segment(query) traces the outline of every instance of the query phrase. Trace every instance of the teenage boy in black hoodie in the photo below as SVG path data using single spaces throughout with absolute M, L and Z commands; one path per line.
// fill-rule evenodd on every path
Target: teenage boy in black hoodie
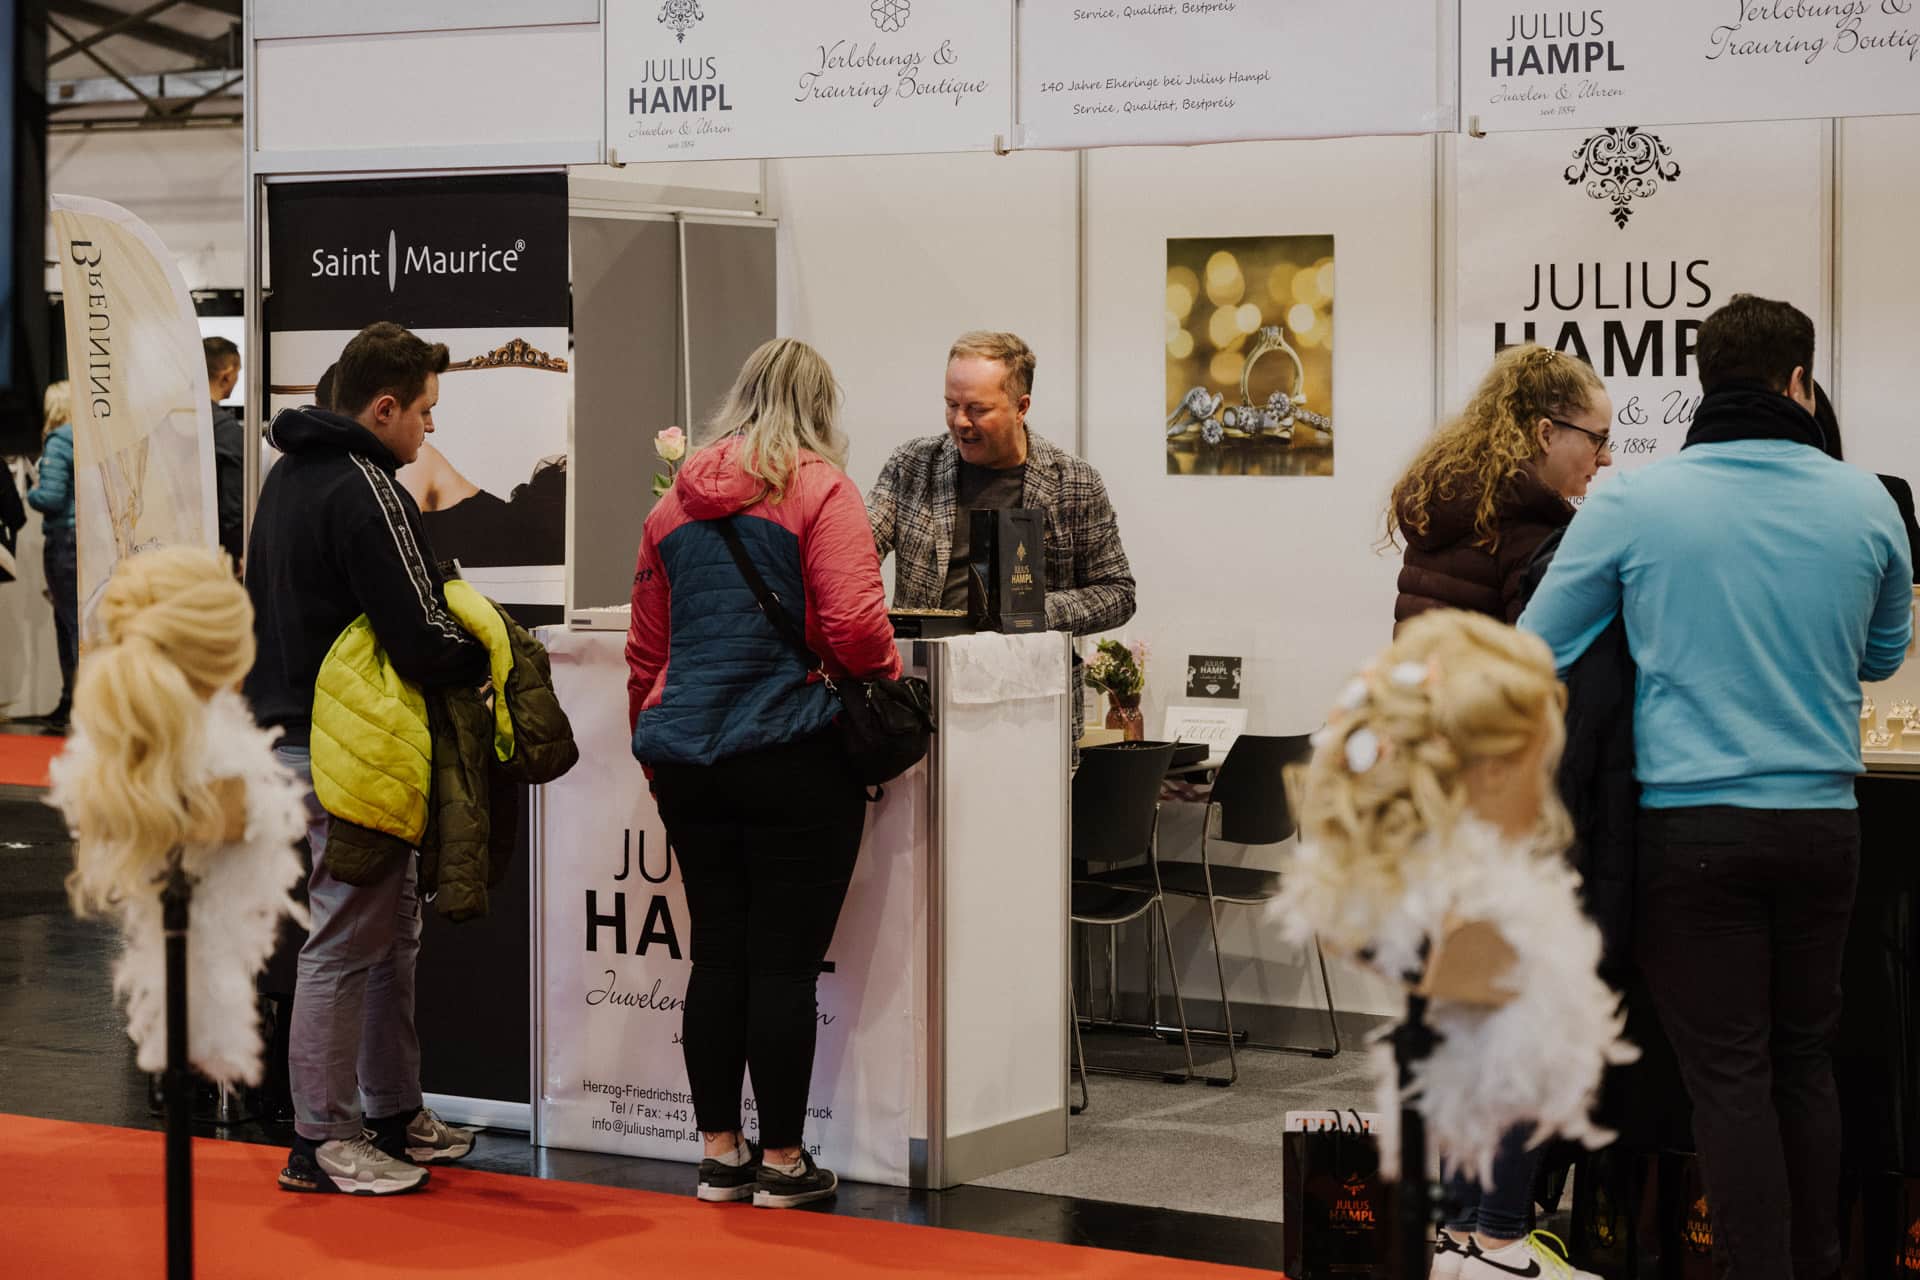
M 269 441 L 284 455 L 269 473 L 260 496 L 246 559 L 246 582 L 255 610 L 258 657 L 245 689 L 259 722 L 285 731 L 276 755 L 311 785 L 309 745 L 315 683 L 324 657 L 340 633 L 364 612 L 398 675 L 420 686 L 479 685 L 487 679 L 487 653 L 452 617 L 416 505 L 392 474 L 414 458 L 428 432 L 448 349 L 426 342 L 397 324 L 382 322 L 363 329 L 340 354 L 330 411 L 304 407 L 281 412 L 269 427 Z M 417 1189 L 427 1181 L 426 1163 L 460 1158 L 472 1149 L 472 1133 L 448 1126 L 422 1105 L 414 1014 L 414 979 L 421 924 L 414 858 L 405 859 L 382 884 L 350 886 L 330 876 L 324 858 L 329 819 L 308 789 L 311 933 L 300 954 L 289 1058 L 297 1134 L 279 1185 L 286 1190 L 390 1194 Z

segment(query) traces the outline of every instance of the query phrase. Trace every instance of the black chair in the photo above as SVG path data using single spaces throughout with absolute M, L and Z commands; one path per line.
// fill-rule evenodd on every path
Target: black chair
M 1283 772 L 1287 765 L 1306 761 L 1312 752 L 1309 736 L 1241 735 L 1233 742 L 1204 801 L 1207 807 L 1198 860 L 1161 860 L 1153 884 L 1165 894 L 1206 901 L 1225 1029 L 1181 1029 L 1184 1038 L 1225 1039 L 1229 1050 L 1230 1074 L 1225 1080 L 1210 1077 L 1208 1083 L 1229 1085 L 1238 1080 L 1236 1043 L 1246 1035 L 1234 1029 L 1218 936 L 1217 904 L 1265 905 L 1280 893 L 1280 873 L 1257 868 L 1214 865 L 1208 853 L 1212 838 L 1245 845 L 1275 844 L 1292 837 L 1297 827 L 1285 792 Z M 1248 1042 L 1248 1047 L 1329 1058 L 1339 1054 L 1341 1046 L 1324 953 L 1316 936 L 1314 949 L 1326 1003 L 1330 1045 L 1300 1046 Z M 1144 887 L 1145 879 L 1130 869 L 1100 875 L 1101 882 Z
M 1088 1068 L 1081 1040 L 1077 999 L 1071 971 L 1068 978 L 1075 1053 L 1080 1076 L 1081 1112 L 1088 1106 L 1088 1070 L 1182 1083 L 1194 1078 L 1195 1071 L 1159 882 L 1156 843 L 1160 788 L 1175 748 L 1170 744 L 1115 744 L 1084 749 L 1072 783 L 1071 855 L 1076 869 L 1069 900 L 1072 923 L 1113 928 L 1148 914 L 1156 921 L 1174 983 L 1176 1013 L 1186 1056 L 1186 1074 L 1117 1067 Z M 1122 880 L 1095 879 L 1108 873 L 1130 878 Z

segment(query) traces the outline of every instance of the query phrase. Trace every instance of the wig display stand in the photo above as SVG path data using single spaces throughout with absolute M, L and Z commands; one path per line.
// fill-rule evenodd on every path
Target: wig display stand
M 192 886 L 182 864 L 180 849 L 170 855 L 161 894 L 165 943 L 167 1059 L 164 1081 L 166 1136 L 165 1144 L 167 1271 L 168 1280 L 187 1280 L 193 1275 L 192 1174 L 192 1106 L 194 1083 L 189 1061 L 187 947 Z
M 1416 1106 L 1403 1102 L 1400 1109 L 1399 1156 L 1400 1178 L 1394 1189 L 1394 1212 L 1389 1274 L 1397 1280 L 1426 1280 L 1431 1266 L 1434 1197 L 1428 1172 L 1424 1118 Z M 1431 1055 L 1441 1037 L 1426 1023 L 1427 995 L 1408 995 L 1406 1017 L 1390 1036 L 1399 1087 L 1403 1095 L 1412 1086 L 1415 1067 Z

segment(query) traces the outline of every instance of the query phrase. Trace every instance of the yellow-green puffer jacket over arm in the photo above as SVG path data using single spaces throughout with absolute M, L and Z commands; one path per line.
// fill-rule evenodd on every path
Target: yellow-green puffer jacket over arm
M 316 685 L 311 737 L 312 769 L 316 795 L 329 814 L 417 846 L 426 829 L 434 750 L 422 691 L 399 677 L 385 656 L 365 615 L 343 630 L 324 660 Z

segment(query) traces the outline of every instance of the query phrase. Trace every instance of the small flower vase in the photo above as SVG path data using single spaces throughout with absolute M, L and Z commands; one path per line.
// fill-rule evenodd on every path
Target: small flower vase
M 1135 694 L 1127 696 L 1108 691 L 1109 708 L 1105 721 L 1105 728 L 1121 730 L 1125 741 L 1139 741 L 1144 739 L 1144 721 L 1139 705 L 1141 695 Z

